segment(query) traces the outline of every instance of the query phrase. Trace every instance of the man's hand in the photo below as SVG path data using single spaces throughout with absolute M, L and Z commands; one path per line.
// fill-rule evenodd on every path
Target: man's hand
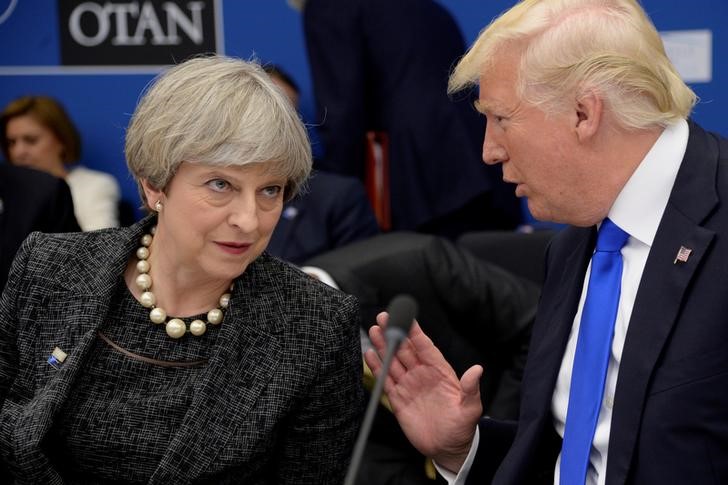
M 384 389 L 400 426 L 411 443 L 423 454 L 434 459 L 438 465 L 457 473 L 465 460 L 470 449 L 478 421 L 482 414 L 479 386 L 479 382 L 483 369 L 478 365 L 470 367 L 460 380 L 440 352 L 415 321 L 408 337 L 401 345 L 393 361 L 384 385 Z M 379 376 L 386 347 L 383 331 L 387 324 L 388 314 L 382 311 L 377 317 L 377 325 L 370 327 L 369 336 L 376 350 L 368 350 L 365 355 L 366 362 L 375 375 Z

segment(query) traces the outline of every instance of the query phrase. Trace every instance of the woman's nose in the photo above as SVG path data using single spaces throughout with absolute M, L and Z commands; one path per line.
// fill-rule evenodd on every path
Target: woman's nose
M 240 196 L 231 206 L 231 212 L 229 218 L 230 225 L 231 224 L 238 227 L 244 232 L 248 233 L 256 231 L 259 225 L 258 208 L 256 202 L 255 197 L 245 196 Z

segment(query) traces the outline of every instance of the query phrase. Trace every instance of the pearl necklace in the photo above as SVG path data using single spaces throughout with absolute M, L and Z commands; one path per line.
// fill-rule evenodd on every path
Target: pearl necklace
M 150 309 L 149 318 L 155 324 L 161 324 L 166 322 L 165 327 L 166 332 L 171 338 L 178 339 L 185 335 L 187 331 L 196 336 L 201 336 L 206 332 L 207 324 L 218 325 L 223 321 L 223 309 L 228 307 L 231 295 L 227 292 L 219 298 L 219 307 L 211 310 L 207 313 L 207 323 L 198 319 L 191 322 L 188 329 L 186 323 L 178 318 L 173 318 L 167 321 L 167 313 L 163 308 L 156 306 L 156 296 L 151 292 L 152 280 L 149 274 L 150 266 L 148 260 L 150 253 L 149 247 L 151 246 L 156 227 L 152 227 L 150 233 L 144 235 L 141 239 L 141 245 L 136 252 L 138 260 L 136 267 L 139 273 L 135 280 L 136 284 L 141 291 L 140 301 L 143 306 Z

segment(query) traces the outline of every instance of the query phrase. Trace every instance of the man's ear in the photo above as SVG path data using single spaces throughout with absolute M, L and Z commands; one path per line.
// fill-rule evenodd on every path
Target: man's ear
M 588 91 L 576 101 L 575 109 L 576 119 L 575 131 L 578 139 L 583 142 L 588 140 L 595 136 L 599 129 L 603 121 L 603 114 L 604 106 L 602 98 L 594 91 Z
M 155 188 L 151 185 L 147 179 L 142 179 L 141 184 L 145 194 L 146 198 L 146 203 L 149 209 L 154 210 L 155 204 L 162 199 L 163 195 L 163 191 Z

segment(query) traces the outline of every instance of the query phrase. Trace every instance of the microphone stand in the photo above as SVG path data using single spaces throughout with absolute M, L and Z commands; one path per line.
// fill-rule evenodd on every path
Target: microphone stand
M 387 327 L 384 331 L 384 335 L 387 345 L 382 367 L 376 380 L 353 452 L 351 461 L 345 478 L 344 485 L 355 485 L 356 475 L 360 466 L 366 444 L 383 390 L 384 384 L 397 349 L 402 341 L 406 338 L 417 311 L 417 304 L 411 296 L 405 295 L 398 295 L 390 303 L 388 308 L 389 320 Z

